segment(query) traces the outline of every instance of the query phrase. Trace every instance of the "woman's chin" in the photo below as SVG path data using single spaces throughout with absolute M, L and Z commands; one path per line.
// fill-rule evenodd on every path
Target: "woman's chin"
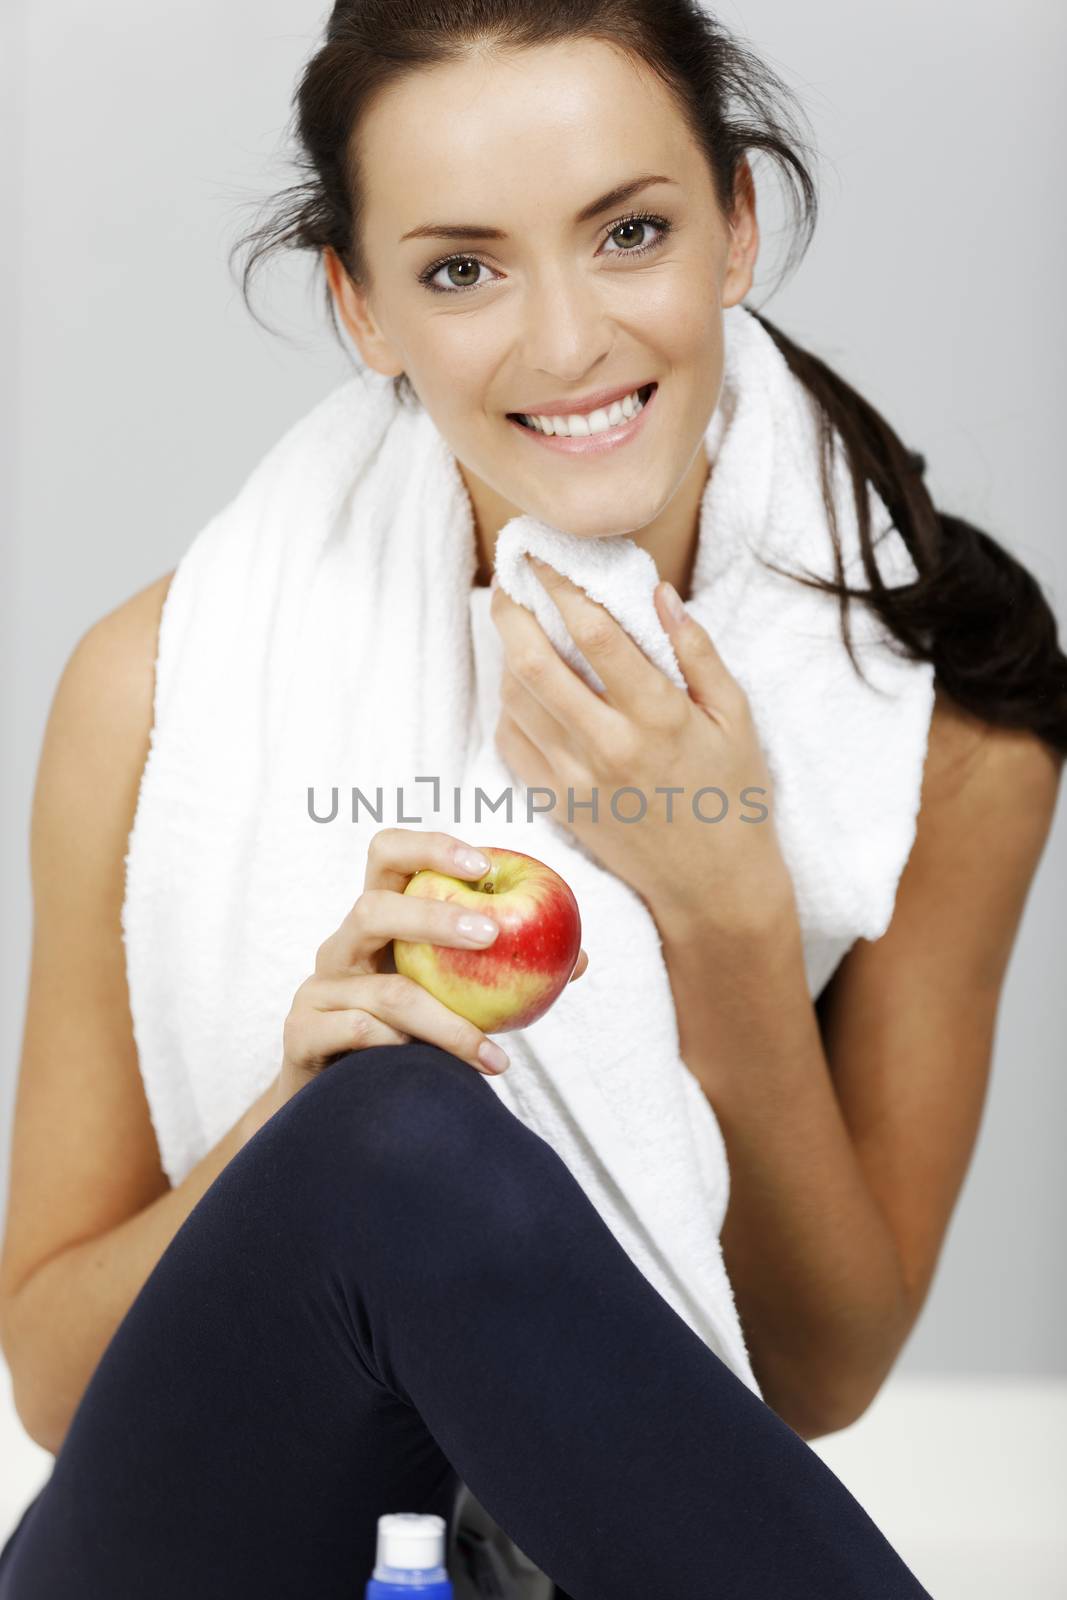
M 632 514 L 632 507 L 626 518 L 610 521 L 605 519 L 602 507 L 598 507 L 594 514 L 583 516 L 563 507 L 547 507 L 543 508 L 528 508 L 523 513 L 551 527 L 577 538 L 589 541 L 634 535 L 650 524 L 657 514 L 654 510 L 646 517 L 635 520 Z

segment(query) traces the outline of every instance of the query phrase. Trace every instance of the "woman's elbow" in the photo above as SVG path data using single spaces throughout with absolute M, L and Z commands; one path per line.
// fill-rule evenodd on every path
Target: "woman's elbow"
M 57 1455 L 67 1430 L 67 1425 L 61 1423 L 58 1418 L 50 1414 L 31 1387 L 19 1380 L 11 1370 L 11 1390 L 12 1406 L 24 1432 L 33 1442 L 53 1455 Z
M 762 1384 L 764 1400 L 789 1427 L 807 1442 L 848 1428 L 862 1416 L 878 1391 L 867 1384 L 861 1388 L 846 1382 L 838 1375 L 836 1380 L 821 1384 L 810 1382 L 791 1385 L 787 1393 L 779 1386 Z

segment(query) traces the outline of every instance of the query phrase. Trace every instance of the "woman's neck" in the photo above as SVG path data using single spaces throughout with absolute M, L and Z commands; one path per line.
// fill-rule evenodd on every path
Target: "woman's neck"
M 652 556 L 660 579 L 670 581 L 684 600 L 689 599 L 698 543 L 701 501 L 711 468 L 702 443 L 684 478 L 663 512 L 652 523 L 629 536 Z M 467 487 L 473 509 L 478 560 L 474 587 L 488 587 L 494 570 L 496 541 L 502 528 L 518 512 L 487 486 L 469 476 L 459 463 L 459 469 Z

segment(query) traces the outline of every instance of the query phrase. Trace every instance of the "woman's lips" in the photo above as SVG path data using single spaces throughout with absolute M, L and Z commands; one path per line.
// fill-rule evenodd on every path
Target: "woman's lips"
M 655 402 L 659 383 L 655 383 L 649 396 L 635 416 L 621 423 L 595 434 L 577 437 L 547 435 L 518 421 L 515 417 L 508 417 L 509 423 L 525 437 L 542 447 L 566 454 L 591 455 L 607 452 L 632 441 L 640 432 L 645 416 Z

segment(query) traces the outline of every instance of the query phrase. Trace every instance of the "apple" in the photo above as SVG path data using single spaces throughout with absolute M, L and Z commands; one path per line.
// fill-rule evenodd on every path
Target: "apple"
M 478 846 L 490 862 L 490 871 L 478 880 L 459 879 L 432 869 L 420 869 L 410 879 L 403 893 L 419 898 L 446 901 L 494 920 L 500 930 L 492 944 L 482 950 L 393 939 L 395 970 L 415 981 L 445 1005 L 489 1034 L 526 1028 L 549 1009 L 566 986 L 575 969 L 581 949 L 581 922 L 577 901 L 567 882 L 544 862 L 512 849 Z

